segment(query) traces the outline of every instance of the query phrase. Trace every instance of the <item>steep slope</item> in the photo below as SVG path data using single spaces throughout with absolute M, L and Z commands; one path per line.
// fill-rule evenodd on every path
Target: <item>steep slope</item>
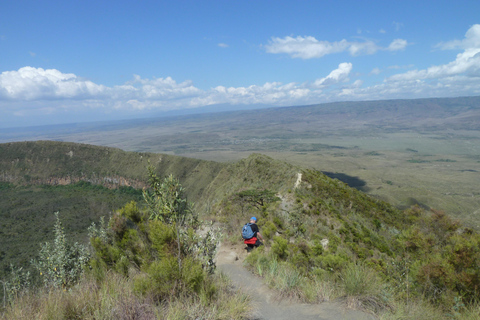
M 167 155 L 148 153 L 126 152 L 119 149 L 82 144 L 48 141 L 38 141 L 34 142 L 21 142 L 0 144 L 0 181 L 11 182 L 17 184 L 39 184 L 64 185 L 80 181 L 86 181 L 112 188 L 123 186 L 131 186 L 137 188 L 145 187 L 146 169 L 149 163 L 156 167 L 160 176 L 172 174 L 180 179 L 192 200 L 196 201 L 202 194 L 205 188 L 225 165 L 214 162 Z

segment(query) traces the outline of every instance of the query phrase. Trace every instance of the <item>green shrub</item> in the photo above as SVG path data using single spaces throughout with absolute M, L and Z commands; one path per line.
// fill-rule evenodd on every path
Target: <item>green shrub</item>
M 199 263 L 190 258 L 183 259 L 182 269 L 179 269 L 177 258 L 173 256 L 169 256 L 155 261 L 145 268 L 146 275 L 138 276 L 135 280 L 134 284 L 136 292 L 143 295 L 148 295 L 158 302 L 169 298 L 173 295 L 177 296 L 184 294 L 199 293 L 205 279 L 205 273 Z
M 262 230 L 262 235 L 264 235 L 266 239 L 270 239 L 274 236 L 277 229 L 276 228 L 274 223 L 270 221 L 267 221 L 263 227 Z
M 288 241 L 280 236 L 275 236 L 273 239 L 274 243 L 272 245 L 271 249 L 273 254 L 279 258 L 282 259 L 286 259 L 288 255 Z
M 338 271 L 342 269 L 345 264 L 346 266 L 347 260 L 338 255 L 328 254 L 327 254 L 323 256 L 319 256 L 314 259 L 315 263 L 322 268 L 329 271 Z
M 433 302 L 437 302 L 447 303 L 444 300 L 450 292 L 455 287 L 456 279 L 454 269 L 445 259 L 438 255 L 427 257 L 427 260 L 417 264 L 413 271 L 416 280 L 420 287 L 423 294 Z
M 134 201 L 130 201 L 132 202 L 127 203 L 124 207 L 119 210 L 119 214 L 124 217 L 125 217 L 135 223 L 139 223 L 145 219 L 145 215 L 141 212 L 137 206 L 137 203 Z
M 319 240 L 317 239 L 315 239 L 313 244 L 312 249 L 311 247 L 312 252 L 315 256 L 319 256 L 323 254 L 324 250 L 323 246 Z
M 172 226 L 165 223 L 159 220 L 150 221 L 148 227 L 148 237 L 151 242 L 152 248 L 156 250 L 158 255 L 161 257 L 172 249 L 168 250 L 168 248 L 172 248 L 175 244 L 175 230 Z
M 284 223 L 282 219 L 280 217 L 276 216 L 273 218 L 273 222 L 277 225 L 278 228 L 283 229 L 284 227 Z

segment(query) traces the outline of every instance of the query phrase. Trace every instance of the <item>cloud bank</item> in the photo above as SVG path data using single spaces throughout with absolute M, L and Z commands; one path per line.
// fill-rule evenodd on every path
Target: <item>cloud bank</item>
M 199 88 L 190 80 L 179 82 L 170 77 L 145 79 L 135 74 L 131 80 L 116 86 L 107 86 L 95 83 L 72 73 L 64 73 L 60 70 L 25 67 L 12 71 L 5 71 L 0 74 L 0 125 L 6 126 L 8 119 L 49 115 L 63 115 L 72 117 L 66 121 L 74 122 L 78 114 L 128 114 L 140 115 L 146 111 L 163 111 L 190 108 L 218 104 L 265 104 L 279 106 L 299 105 L 344 100 L 363 100 L 432 97 L 471 95 L 480 95 L 480 25 L 474 25 L 466 33 L 464 39 L 440 43 L 435 47 L 444 50 L 458 50 L 455 60 L 423 69 L 417 69 L 401 72 L 403 68 L 392 66 L 388 72 L 398 72 L 385 78 L 380 83 L 365 85 L 367 77 L 378 76 L 382 71 L 376 67 L 366 76 L 354 71 L 356 66 L 350 62 L 342 62 L 336 68 L 312 81 L 301 83 L 292 83 L 269 82 L 263 84 L 237 87 L 218 86 L 205 90 Z M 283 38 L 275 38 L 268 49 L 273 53 L 286 53 L 292 56 L 307 59 L 337 52 L 348 51 L 351 55 L 372 53 L 378 50 L 396 51 L 404 49 L 408 44 L 406 40 L 394 39 L 387 48 L 381 48 L 368 41 L 355 43 L 344 40 L 332 43 L 319 41 L 311 37 Z

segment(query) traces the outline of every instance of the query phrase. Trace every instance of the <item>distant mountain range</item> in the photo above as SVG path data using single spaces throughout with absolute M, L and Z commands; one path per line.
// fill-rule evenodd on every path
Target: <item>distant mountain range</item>
M 280 107 L 272 107 L 265 105 L 241 105 L 237 106 L 223 105 L 215 105 L 192 109 L 175 110 L 159 114 L 152 113 L 149 118 L 77 123 L 42 126 L 10 128 L 0 128 L 0 142 L 20 141 L 44 139 L 64 139 L 70 135 L 95 131 L 108 131 L 139 127 L 163 125 L 167 123 L 213 120 L 221 121 L 236 127 L 244 125 L 247 127 L 253 124 L 258 124 L 266 130 L 273 125 L 282 125 L 307 123 L 320 125 L 322 128 L 345 129 L 376 127 L 389 129 L 416 128 L 435 130 L 445 128 L 464 130 L 478 130 L 480 126 L 480 97 L 437 98 L 343 102 L 338 102 L 304 106 Z

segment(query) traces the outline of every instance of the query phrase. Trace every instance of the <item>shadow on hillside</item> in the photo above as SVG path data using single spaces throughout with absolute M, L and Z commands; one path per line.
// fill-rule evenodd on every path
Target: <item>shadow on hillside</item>
M 396 207 L 401 210 L 405 210 L 414 206 L 417 206 L 425 210 L 430 210 L 431 208 L 427 205 L 423 203 L 412 197 L 409 197 L 403 202 L 397 205 Z
M 363 180 L 357 177 L 348 175 L 343 173 L 336 173 L 332 172 L 322 171 L 322 173 L 329 177 L 333 179 L 337 179 L 345 183 L 349 186 L 363 192 L 367 192 L 371 190 L 370 189 L 367 185 L 366 181 Z

